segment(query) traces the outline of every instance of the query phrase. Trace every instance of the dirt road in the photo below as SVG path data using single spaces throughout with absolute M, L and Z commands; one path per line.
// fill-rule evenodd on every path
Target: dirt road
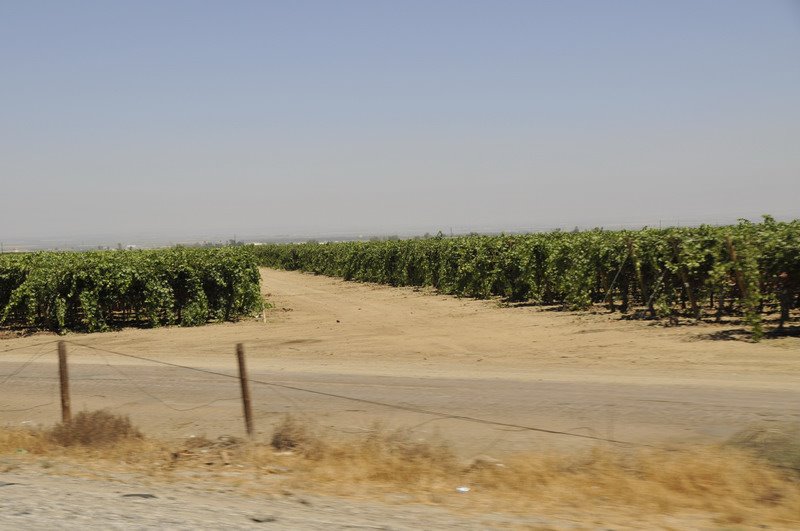
M 184 329 L 129 330 L 91 335 L 70 334 L 69 345 L 74 409 L 104 407 L 127 413 L 149 434 L 164 436 L 242 434 L 238 382 L 233 378 L 166 367 L 110 353 L 131 354 L 235 375 L 234 344 L 244 342 L 252 379 L 465 417 L 589 436 L 650 443 L 717 441 L 752 423 L 800 421 L 800 338 L 770 339 L 759 344 L 707 339 L 721 327 L 708 325 L 667 328 L 642 322 L 620 321 L 614 316 L 501 307 L 497 302 L 460 299 L 409 289 L 360 284 L 294 272 L 263 270 L 263 288 L 274 307 L 264 320 Z M 478 454 L 596 444 L 593 440 L 435 416 L 253 383 L 254 406 L 258 432 L 266 436 L 274 423 L 288 411 L 335 435 L 356 435 L 368 431 L 377 419 L 391 427 L 407 426 L 422 437 L 437 433 L 452 441 L 466 457 Z M 0 424 L 49 423 L 59 418 L 54 345 L 37 345 L 56 337 L 40 335 L 0 340 Z

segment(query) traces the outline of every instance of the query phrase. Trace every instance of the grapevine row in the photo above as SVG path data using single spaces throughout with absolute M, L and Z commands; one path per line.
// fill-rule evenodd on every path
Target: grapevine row
M 743 221 L 734 226 L 613 231 L 596 230 L 576 233 L 555 232 L 520 235 L 441 237 L 381 241 L 266 245 L 255 249 L 260 265 L 400 286 L 431 286 L 444 293 L 481 298 L 496 296 L 540 305 L 559 305 L 572 309 L 585 309 L 594 304 L 606 304 L 610 310 L 671 319 L 684 316 L 696 319 L 739 315 L 751 326 L 755 339 L 763 334 L 763 314 L 773 310 L 779 312 L 779 326 L 783 328 L 800 299 L 800 221 L 778 222 L 767 216 L 760 224 Z
M 200 249 L 176 249 L 140 251 L 54 252 L 0 255 L 0 325 L 59 331 L 74 330 L 101 331 L 124 326 L 197 325 L 212 321 L 233 320 L 259 311 L 262 305 L 259 270 L 251 252 L 240 248 Z

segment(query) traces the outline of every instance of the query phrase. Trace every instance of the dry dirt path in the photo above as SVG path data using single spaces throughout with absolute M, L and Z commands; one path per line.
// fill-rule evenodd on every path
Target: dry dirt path
M 128 414 L 148 434 L 161 437 L 239 435 L 243 433 L 233 351 L 237 341 L 245 344 L 252 379 L 455 415 L 649 444 L 719 441 L 752 422 L 782 423 L 800 420 L 800 339 L 788 338 L 755 344 L 707 339 L 719 326 L 665 328 L 641 322 L 622 322 L 611 316 L 500 307 L 496 302 L 458 299 L 425 292 L 354 283 L 299 273 L 263 270 L 264 292 L 275 306 L 263 319 L 185 329 L 130 330 L 92 335 L 68 334 L 73 410 L 102 407 Z M 403 501 L 347 500 L 311 495 L 248 495 L 212 480 L 203 472 L 181 484 L 109 471 L 100 477 L 84 477 L 80 465 L 60 462 L 35 464 L 9 456 L 0 480 L 0 529 L 154 528 L 185 529 L 207 528 L 334 529 L 495 528 L 600 529 L 613 521 L 616 528 L 718 528 L 703 515 L 689 521 L 663 514 L 650 520 L 629 521 L 623 516 L 579 508 L 567 519 L 501 515 L 459 514 Z M 423 437 L 437 433 L 449 440 L 465 459 L 481 454 L 499 457 L 508 452 L 569 448 L 597 444 L 592 440 L 438 417 L 253 382 L 252 386 L 258 436 L 265 439 L 287 411 L 305 420 L 325 436 L 348 437 L 370 432 L 376 420 Z M 0 425 L 52 424 L 59 418 L 54 335 L 39 334 L 29 337 L 0 339 Z M 210 370 L 230 377 L 165 366 L 118 355 L 126 354 Z
M 456 415 L 642 443 L 717 441 L 754 422 L 783 422 L 800 420 L 800 340 L 792 338 L 752 343 L 703 339 L 720 328 L 710 325 L 667 329 L 642 322 L 622 322 L 611 316 L 500 307 L 496 302 L 461 299 L 407 289 L 354 283 L 295 272 L 263 270 L 263 289 L 275 307 L 263 320 L 186 329 L 129 330 L 100 334 L 69 336 L 74 408 L 106 407 L 129 414 L 148 433 L 168 437 L 242 433 L 237 383 L 234 379 L 166 367 L 85 348 L 81 345 L 235 374 L 233 349 L 236 342 L 245 343 L 253 379 Z M 409 426 L 421 437 L 437 433 L 452 441 L 465 456 L 595 443 L 589 440 L 436 417 L 297 391 L 253 384 L 257 429 L 264 436 L 284 413 L 291 412 L 333 435 L 363 434 L 379 419 L 390 427 Z M 55 337 L 40 335 L 0 341 L 0 424 L 49 423 L 58 418 L 53 345 L 33 346 Z

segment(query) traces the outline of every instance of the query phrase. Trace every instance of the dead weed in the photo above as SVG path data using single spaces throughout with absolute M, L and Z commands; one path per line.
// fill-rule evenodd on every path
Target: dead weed
M 58 424 L 47 433 L 52 441 L 61 446 L 103 446 L 118 442 L 122 440 L 142 439 L 143 437 L 140 431 L 132 425 L 130 420 L 127 416 L 117 415 L 104 410 L 81 411 L 70 420 Z

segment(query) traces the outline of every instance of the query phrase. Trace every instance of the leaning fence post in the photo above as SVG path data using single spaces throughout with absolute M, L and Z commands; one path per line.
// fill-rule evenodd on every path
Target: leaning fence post
M 253 426 L 251 402 L 248 380 L 244 356 L 244 347 L 242 343 L 238 343 L 236 347 L 236 353 L 238 364 L 244 415 L 246 429 L 248 436 L 252 438 L 254 434 Z
M 71 419 L 71 411 L 69 387 L 69 380 L 67 362 L 67 353 L 65 341 L 58 341 L 59 372 L 61 400 L 62 420 L 63 423 L 68 423 Z

